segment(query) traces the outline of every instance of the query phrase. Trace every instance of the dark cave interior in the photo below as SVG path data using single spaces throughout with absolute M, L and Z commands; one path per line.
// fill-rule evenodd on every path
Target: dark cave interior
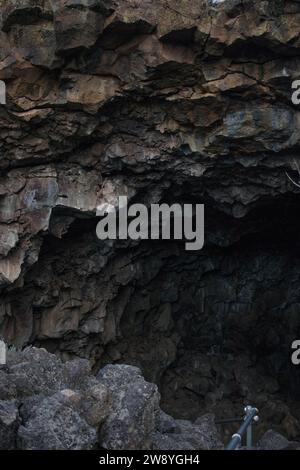
M 178 418 L 193 419 L 205 412 L 214 412 L 219 419 L 240 415 L 243 406 L 250 403 L 261 410 L 261 423 L 256 427 L 259 434 L 271 426 L 294 438 L 300 435 L 299 423 L 300 415 L 300 372 L 291 363 L 291 342 L 300 336 L 300 242 L 299 238 L 300 222 L 297 217 L 298 196 L 287 194 L 281 198 L 263 201 L 244 218 L 235 219 L 206 205 L 205 229 L 206 241 L 204 250 L 193 252 L 185 251 L 183 244 L 175 241 L 99 241 L 95 233 L 97 220 L 93 218 L 77 218 L 61 209 L 55 212 L 56 221 L 70 215 L 74 218 L 66 234 L 60 239 L 51 234 L 44 238 L 38 262 L 25 274 L 24 283 L 15 290 L 6 294 L 12 305 L 12 317 L 7 320 L 6 335 L 21 338 L 22 344 L 35 344 L 68 359 L 72 357 L 87 357 L 92 361 L 95 371 L 107 363 L 126 363 L 139 366 L 147 380 L 157 383 L 161 392 L 163 409 Z M 223 240 L 223 246 L 217 245 L 216 240 Z M 22 335 L 15 333 L 22 330 Z

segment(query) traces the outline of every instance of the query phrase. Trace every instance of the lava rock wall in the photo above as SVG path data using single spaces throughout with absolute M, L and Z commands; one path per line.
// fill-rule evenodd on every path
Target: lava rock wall
M 89 358 L 95 368 L 111 362 L 128 362 L 142 366 L 144 373 L 183 400 L 169 367 L 189 368 L 189 343 L 202 355 L 202 372 L 190 380 L 187 393 L 197 394 L 195 412 L 228 399 L 240 402 L 249 398 L 253 390 L 246 372 L 219 379 L 230 386 L 218 396 L 217 374 L 206 357 L 208 351 L 218 354 L 243 354 L 263 380 L 260 398 L 263 404 L 273 393 L 281 401 L 283 389 L 298 388 L 285 375 L 279 385 L 274 363 L 284 366 L 289 340 L 299 332 L 299 320 L 297 224 L 298 188 L 286 177 L 286 171 L 295 178 L 300 144 L 300 111 L 291 101 L 292 82 L 300 77 L 300 3 L 295 1 L 117 0 L 1 0 L 0 5 L 0 79 L 6 84 L 6 104 L 0 107 L 0 335 L 19 347 L 31 344 L 42 345 L 66 359 L 75 356 Z M 147 205 L 159 202 L 197 202 L 206 204 L 205 249 L 197 255 L 186 255 L 180 243 L 100 242 L 96 236 L 96 207 L 104 203 L 116 204 L 118 194 Z M 276 419 L 292 436 L 299 435 L 298 420 L 285 408 Z M 285 248 L 270 249 L 259 240 L 273 233 L 285 241 Z M 256 369 L 255 348 L 259 349 L 264 360 Z M 260 332 L 250 345 L 244 341 L 249 333 Z M 248 245 L 257 244 L 248 257 Z

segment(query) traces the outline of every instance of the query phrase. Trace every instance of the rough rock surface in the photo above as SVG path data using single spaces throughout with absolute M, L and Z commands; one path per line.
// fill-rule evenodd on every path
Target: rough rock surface
M 112 411 L 101 429 L 101 436 L 102 444 L 105 448 L 122 449 L 135 449 L 140 448 L 149 441 L 147 447 L 150 447 L 150 437 L 155 428 L 156 415 L 159 409 L 159 403 L 160 397 L 156 385 L 145 382 L 138 368 L 130 366 L 116 365 L 107 365 L 97 375 L 98 380 L 106 386 L 110 391 L 112 395 Z
M 205 416 L 198 418 L 196 423 L 182 422 L 164 414 L 159 407 L 160 396 L 156 385 L 146 382 L 138 368 L 126 365 L 110 365 L 101 370 L 95 378 L 92 374 L 87 360 L 77 359 L 64 363 L 59 358 L 43 349 L 27 348 L 21 352 L 9 350 L 7 366 L 1 371 L 1 378 L 7 378 L 10 384 L 10 390 L 0 389 L 0 449 L 49 450 L 78 450 L 103 448 L 110 449 L 164 449 L 171 431 L 177 432 L 171 437 L 178 437 L 177 448 L 188 449 L 223 448 L 212 416 L 209 420 Z M 162 425 L 162 421 L 172 423 L 172 425 Z
M 257 444 L 257 448 L 261 450 L 300 450 L 300 442 L 291 442 L 280 434 L 272 430 L 268 430 L 262 437 Z
M 300 335 L 300 310 L 299 223 L 298 218 L 299 190 L 286 176 L 286 171 L 295 178 L 300 145 L 300 111 L 291 101 L 291 83 L 300 77 L 300 3 L 292 0 L 226 0 L 222 2 L 206 0 L 20 0 L 0 1 L 0 80 L 6 81 L 6 106 L 0 106 L 0 333 L 8 342 L 21 346 L 35 343 L 64 358 L 87 357 L 97 369 L 108 363 L 127 363 L 140 367 L 147 379 L 159 384 L 165 411 L 190 419 L 211 411 L 221 416 L 235 417 L 243 404 L 253 403 L 261 409 L 260 433 L 274 425 L 293 439 L 300 435 L 299 374 L 290 364 L 290 343 Z M 179 242 L 100 242 L 95 234 L 97 204 L 116 203 L 118 195 L 127 195 L 131 202 L 202 202 L 206 205 L 205 249 L 198 253 L 187 253 Z M 16 382 L 1 386 L 10 401 L 24 387 L 24 395 L 68 387 L 58 372 L 57 383 L 27 382 L 16 364 Z
M 18 409 L 14 401 L 6 401 L 0 400 L 0 450 L 9 449 L 13 449 L 16 444 L 16 434 L 18 426 L 18 419 L 19 415 L 18 413 Z
M 99 427 L 107 417 L 111 409 L 111 397 L 106 387 L 92 376 L 89 361 L 82 359 L 76 359 L 70 362 L 63 364 L 59 358 L 43 349 L 28 348 L 21 352 L 9 350 L 7 364 L 1 372 L 2 385 L 9 384 L 9 388 L 3 387 L 0 391 L 0 448 L 5 449 L 13 448 L 34 450 L 53 449 L 90 449 L 99 445 L 98 434 Z
M 211 414 L 204 415 L 199 418 L 193 423 L 186 420 L 176 420 L 171 417 L 162 411 L 160 411 L 158 419 L 158 429 L 152 434 L 153 444 L 153 449 L 160 450 L 191 450 L 198 448 L 205 450 L 221 449 L 223 447 L 215 425 L 215 416 Z

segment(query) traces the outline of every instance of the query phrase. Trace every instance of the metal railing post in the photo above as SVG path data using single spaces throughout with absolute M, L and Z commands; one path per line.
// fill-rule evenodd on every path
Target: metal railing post
M 252 421 L 257 422 L 259 418 L 258 417 L 258 409 L 251 406 L 246 406 L 244 410 L 245 414 L 243 421 L 237 433 L 233 434 L 231 440 L 227 446 L 225 450 L 236 450 L 239 445 L 241 444 L 243 435 L 244 435 L 246 431 L 247 441 L 247 449 L 252 449 Z
M 252 447 L 252 424 L 250 424 L 247 430 L 246 439 L 246 443 L 247 449 L 251 449 Z

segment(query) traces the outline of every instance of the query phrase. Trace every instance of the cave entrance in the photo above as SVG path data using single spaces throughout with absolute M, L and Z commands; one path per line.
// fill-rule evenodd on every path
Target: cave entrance
M 196 253 L 187 253 L 181 245 L 165 244 L 157 247 L 147 260 L 145 271 L 158 273 L 149 280 L 139 283 L 126 306 L 120 322 L 122 337 L 118 343 L 109 345 L 106 351 L 108 363 L 112 359 L 141 367 L 147 379 L 160 385 L 163 409 L 178 418 L 194 419 L 202 413 L 213 411 L 218 417 L 227 418 L 238 416 L 245 405 L 253 404 L 260 409 L 262 419 L 256 430 L 260 434 L 271 426 L 291 438 L 299 437 L 300 399 L 300 370 L 291 363 L 291 344 L 296 338 L 300 338 L 300 261 L 299 222 L 296 217 L 298 198 L 286 197 L 271 203 L 267 202 L 236 224 L 225 217 L 222 229 L 241 234 L 240 239 L 223 247 L 208 242 L 204 250 Z M 214 240 L 223 238 L 214 229 L 216 222 L 224 217 L 212 211 L 208 216 L 208 239 L 211 232 Z
M 96 238 L 96 220 L 74 218 L 66 234 L 60 239 L 52 233 L 45 237 L 38 262 L 27 274 L 17 293 L 9 294 L 12 308 L 11 321 L 20 321 L 19 311 L 27 312 L 20 319 L 29 332 L 23 343 L 44 347 L 66 359 L 76 356 L 89 358 L 96 370 L 107 363 L 127 363 L 139 366 L 147 379 L 158 384 L 162 397 L 162 408 L 175 417 L 193 419 L 205 412 L 214 412 L 220 419 L 239 415 L 243 406 L 249 404 L 257 406 L 262 417 L 260 431 L 272 427 L 284 432 L 290 438 L 299 437 L 300 399 L 300 377 L 297 367 L 291 365 L 291 343 L 300 336 L 300 223 L 297 219 L 298 197 L 285 197 L 274 201 L 267 201 L 242 219 L 235 219 L 220 213 L 216 210 L 206 211 L 206 247 L 198 252 L 186 252 L 183 244 L 174 241 L 104 242 Z M 59 212 L 55 214 L 56 224 L 67 215 Z

